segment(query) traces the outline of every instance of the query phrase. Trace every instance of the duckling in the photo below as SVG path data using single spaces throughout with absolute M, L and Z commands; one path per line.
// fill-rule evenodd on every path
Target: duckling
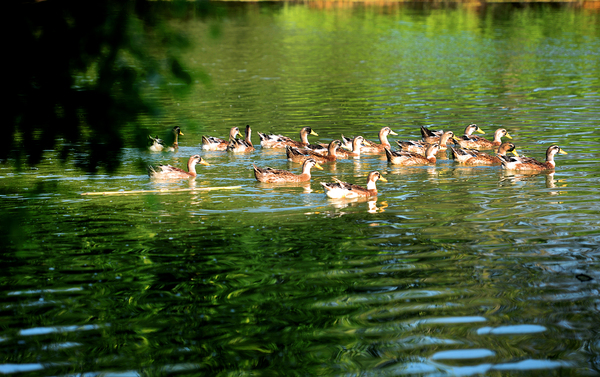
M 339 140 L 333 140 L 328 147 L 328 151 L 327 155 L 323 155 L 314 151 L 310 149 L 300 149 L 288 146 L 286 146 L 286 155 L 288 160 L 292 162 L 301 163 L 310 158 L 312 158 L 316 161 L 321 164 L 329 162 L 335 162 L 337 158 L 336 152 L 341 143 Z
M 327 196 L 334 199 L 345 198 L 368 197 L 377 195 L 376 181 L 380 179 L 383 183 L 388 181 L 377 171 L 373 171 L 369 173 L 367 180 L 367 187 L 365 188 L 361 186 L 348 183 L 337 180 L 333 183 L 319 182 L 324 188 Z
M 451 147 L 452 157 L 458 162 L 467 165 L 501 165 L 501 161 L 499 157 L 487 154 L 477 150 L 456 148 Z M 509 152 L 513 153 L 513 155 L 518 157 L 518 154 L 513 143 L 506 142 L 500 145 L 497 150 L 497 155 L 505 155 Z
M 302 173 L 298 175 L 289 171 L 270 168 L 270 167 L 263 168 L 257 167 L 254 163 L 253 165 L 255 177 L 259 182 L 273 183 L 294 182 L 301 182 L 310 181 L 311 177 L 310 169 L 314 167 L 321 170 L 323 169 L 314 159 L 310 158 L 303 162 Z
M 180 126 L 174 126 L 172 130 L 173 136 L 174 134 L 173 140 L 173 144 L 169 145 L 163 140 L 155 136 L 148 135 L 148 139 L 150 140 L 150 144 L 148 149 L 151 151 L 158 152 L 162 151 L 169 152 L 175 152 L 178 148 L 178 135 L 185 135 L 181 131 Z
M 568 154 L 557 145 L 551 145 L 546 152 L 546 162 L 540 162 L 532 158 L 525 157 L 507 156 L 499 155 L 503 170 L 521 170 L 538 171 L 551 170 L 555 169 L 555 164 L 554 157 L 557 153 L 564 154 Z
M 352 144 L 352 150 L 350 151 L 343 149 L 342 150 L 338 149 L 336 152 L 337 157 L 346 159 L 353 158 L 359 158 L 361 153 L 361 149 L 364 144 L 369 145 L 369 143 L 365 140 L 363 136 L 358 136 L 353 139 Z
M 362 147 L 361 153 L 384 153 L 385 148 L 392 148 L 388 140 L 388 135 L 399 135 L 389 127 L 383 127 L 379 132 L 379 136 L 380 144 L 374 143 L 366 139 L 368 145 Z
M 235 153 L 246 152 L 250 152 L 255 150 L 251 141 L 251 129 L 250 125 L 247 125 L 245 131 L 245 139 L 243 140 L 234 138 L 232 139 L 230 138 L 227 148 L 227 151 L 231 151 Z
M 439 144 L 435 143 L 429 145 L 424 156 L 414 153 L 402 151 L 392 151 L 386 147 L 386 154 L 388 162 L 395 165 L 411 166 L 414 165 L 421 165 L 436 164 L 436 159 L 435 155 L 439 150 Z
M 427 148 L 430 144 L 424 142 L 419 140 L 415 141 L 409 140 L 411 141 L 395 141 L 401 149 L 403 151 L 415 153 L 425 156 Z M 439 145 L 439 151 L 445 151 L 447 148 L 447 144 L 449 140 L 453 141 L 458 140 L 452 131 L 446 131 L 441 135 Z
M 158 165 L 156 168 L 152 166 L 148 166 L 148 173 L 151 178 L 156 179 L 172 179 L 195 178 L 197 175 L 195 168 L 196 164 L 199 164 L 209 166 L 209 165 L 203 158 L 198 155 L 194 155 L 189 158 L 187 166 L 188 166 L 188 173 L 182 169 L 174 167 L 170 165 Z
M 220 138 L 209 136 L 202 135 L 202 149 L 209 151 L 225 151 L 228 146 L 230 141 L 234 140 L 240 132 L 238 127 L 231 127 L 229 135 L 229 140 L 225 140 Z
M 268 135 L 264 133 L 258 132 L 259 136 L 261 140 L 261 146 L 264 148 L 285 148 L 287 145 L 298 148 L 303 148 L 309 145 L 308 138 L 308 134 L 318 136 L 318 134 L 313 131 L 311 127 L 303 127 L 300 132 L 300 142 L 294 140 L 288 137 L 281 135 L 276 135 L 272 134 Z
M 466 135 L 461 138 L 456 141 L 462 148 L 476 149 L 480 150 L 493 149 L 498 146 L 502 144 L 501 138 L 505 136 L 510 139 L 512 138 L 505 129 L 501 128 L 495 131 L 493 141 L 490 141 L 482 137 Z

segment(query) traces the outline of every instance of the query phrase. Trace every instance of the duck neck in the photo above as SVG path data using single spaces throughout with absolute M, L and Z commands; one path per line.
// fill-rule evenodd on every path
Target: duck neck
M 330 144 L 328 148 L 328 155 L 332 156 L 336 156 L 336 152 L 338 148 L 338 145 L 334 143 L 335 144 Z
M 496 143 L 501 143 L 502 133 L 501 131 L 497 130 L 494 135 L 494 140 L 492 140 Z
M 190 160 L 188 163 L 188 174 L 190 174 L 190 176 L 195 177 L 197 176 L 196 169 L 197 160 Z
M 252 145 L 251 138 L 251 129 L 249 128 L 246 129 L 246 134 L 245 141 L 250 145 Z
M 441 136 L 439 145 L 442 146 L 446 146 L 447 143 L 451 135 L 450 133 L 445 133 Z
M 302 175 L 305 175 L 309 177 L 311 176 L 311 173 L 310 173 L 312 166 L 311 166 L 308 164 L 304 164 L 303 166 Z
M 371 191 L 377 191 L 376 186 L 376 182 L 372 180 L 369 180 L 367 184 L 367 189 Z
M 549 165 L 554 168 L 555 167 L 554 154 L 552 153 L 547 153 L 546 158 L 546 164 Z
M 437 151 L 435 147 L 432 146 L 426 150 L 426 154 L 425 158 L 432 163 L 434 163 L 436 162 L 436 158 L 435 156 Z
M 309 145 L 308 139 L 308 135 L 306 131 L 304 129 L 300 131 L 300 135 L 301 143 L 304 145 Z
M 383 130 L 379 132 L 379 138 L 381 145 L 389 147 L 391 147 L 387 137 L 388 137 L 388 133 Z

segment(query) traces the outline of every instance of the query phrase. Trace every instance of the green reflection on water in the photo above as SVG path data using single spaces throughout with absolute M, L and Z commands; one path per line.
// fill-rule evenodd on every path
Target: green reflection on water
M 174 27 L 187 32 L 194 44 L 182 59 L 196 80 L 201 69 L 211 78 L 211 87 L 194 86 L 188 98 L 175 90 L 157 90 L 152 95 L 168 110 L 144 124 L 154 132 L 162 132 L 172 124 L 182 124 L 181 150 L 174 154 L 153 154 L 127 148 L 114 175 L 86 175 L 58 162 L 52 151 L 37 170 L 16 172 L 10 161 L 0 167 L 2 253 L 0 366 L 42 363 L 43 374 L 118 372 L 202 374 L 295 374 L 387 373 L 441 371 L 458 374 L 489 364 L 520 373 L 526 367 L 513 365 L 525 360 L 558 361 L 542 365 L 537 373 L 578 374 L 597 367 L 597 246 L 599 239 L 597 200 L 597 67 L 591 63 L 598 43 L 598 14 L 569 6 L 539 5 L 435 6 L 402 4 L 325 9 L 285 3 L 281 4 L 220 4 L 229 10 L 216 39 L 200 43 L 195 38 L 215 31 L 215 20 L 196 17 L 172 21 Z M 548 142 L 559 142 L 570 154 L 559 160 L 556 175 L 511 175 L 494 168 L 464 168 L 443 157 L 434 168 L 396 169 L 374 155 L 325 167 L 307 187 L 275 187 L 256 184 L 250 169 L 252 162 L 295 170 L 278 152 L 261 150 L 249 155 L 203 154 L 211 163 L 194 183 L 198 186 L 241 185 L 240 191 L 101 197 L 81 197 L 80 192 L 190 188 L 188 181 L 154 185 L 140 168 L 149 163 L 170 163 L 181 167 L 191 153 L 198 153 L 202 133 L 224 136 L 229 127 L 250 124 L 258 131 L 273 131 L 296 137 L 300 126 L 313 125 L 321 141 L 361 132 L 374 140 L 381 125 L 391 125 L 402 140 L 418 138 L 418 124 L 459 131 L 475 119 L 488 132 L 505 125 L 526 154 L 540 158 Z M 335 177 L 362 184 L 368 170 L 382 170 L 390 183 L 381 185 L 375 212 L 368 202 L 330 202 L 317 182 Z M 470 349 L 492 350 L 479 359 L 431 360 L 447 351 Z M 487 329 L 515 325 L 536 325 L 536 331 L 497 335 Z

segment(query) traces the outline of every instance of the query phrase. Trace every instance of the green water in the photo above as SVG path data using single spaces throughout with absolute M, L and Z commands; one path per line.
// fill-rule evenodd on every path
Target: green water
M 191 90 L 181 90 L 174 84 L 149 94 L 165 108 L 145 125 L 160 135 L 177 123 L 184 131 L 177 154 L 152 153 L 134 149 L 133 132 L 122 130 L 130 139 L 116 174 L 86 175 L 73 166 L 77 157 L 63 165 L 52 150 L 40 166 L 17 168 L 10 160 L 0 165 L 0 192 L 3 275 L 0 279 L 0 373 L 19 375 L 511 375 L 597 375 L 600 370 L 600 304 L 598 292 L 600 245 L 599 177 L 600 25 L 598 12 L 575 6 L 551 4 L 469 6 L 408 4 L 327 6 L 279 3 L 223 4 L 219 19 L 194 17 L 172 21 L 172 26 L 186 33 L 193 43 L 181 58 L 199 82 Z M 558 155 L 555 174 L 524 175 L 504 172 L 498 167 L 462 167 L 442 155 L 435 167 L 396 168 L 377 155 L 325 165 L 308 185 L 265 185 L 255 181 L 250 164 L 300 171 L 300 166 L 286 161 L 282 150 L 257 150 L 246 155 L 201 151 L 201 134 L 225 137 L 230 127 L 250 124 L 254 131 L 279 133 L 296 138 L 301 127 L 309 125 L 320 135 L 309 140 L 327 142 L 344 134 L 376 139 L 380 127 L 389 126 L 399 134 L 390 140 L 418 139 L 420 125 L 461 133 L 468 123 L 477 123 L 489 136 L 497 127 L 507 128 L 519 152 L 542 160 L 549 144 L 558 143 L 569 155 Z M 318 182 L 339 179 L 362 185 L 371 170 L 381 171 L 389 182 L 378 184 L 379 197 L 371 202 L 331 201 Z M 151 182 L 145 172 L 146 164 L 168 163 L 181 167 L 196 152 L 210 163 L 194 182 Z M 81 196 L 88 192 L 197 188 L 239 186 L 231 190 L 98 196 Z

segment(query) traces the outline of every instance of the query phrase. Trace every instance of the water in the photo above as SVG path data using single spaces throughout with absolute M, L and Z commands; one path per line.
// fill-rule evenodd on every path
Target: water
M 598 122 L 600 33 L 597 10 L 565 5 L 368 5 L 312 2 L 307 4 L 226 4 L 225 19 L 173 21 L 173 26 L 191 35 L 194 45 L 182 58 L 196 77 L 210 77 L 210 85 L 199 83 L 184 97 L 176 88 L 152 94 L 166 110 L 146 125 L 159 134 L 178 123 L 184 133 L 176 154 L 147 153 L 128 146 L 116 175 L 86 175 L 69 164 L 62 165 L 53 151 L 37 169 L 17 169 L 9 162 L 0 166 L 3 241 L 1 290 L 0 371 L 7 374 L 57 375 L 96 374 L 267 375 L 371 375 L 598 375 L 600 359 L 598 280 L 600 244 Z M 281 151 L 263 150 L 241 155 L 200 151 L 201 134 L 225 137 L 230 127 L 250 124 L 254 131 L 281 133 L 296 138 L 301 126 L 309 125 L 320 135 L 309 140 L 325 142 L 343 135 L 361 134 L 374 141 L 382 125 L 398 133 L 392 140 L 418 139 L 420 125 L 459 132 L 475 121 L 489 136 L 499 126 L 508 129 L 519 152 L 542 160 L 547 146 L 555 142 L 570 154 L 558 156 L 554 174 L 509 174 L 496 167 L 462 167 L 443 155 L 435 167 L 396 168 L 373 154 L 324 166 L 308 185 L 266 185 L 255 182 L 250 164 L 300 171 L 299 165 L 286 162 Z M 318 182 L 339 179 L 363 185 L 369 170 L 380 170 L 390 182 L 377 184 L 381 195 L 372 201 L 335 201 L 327 199 Z M 182 167 L 197 152 L 212 165 L 199 167 L 196 182 L 151 182 L 145 174 L 146 164 L 167 163 Z M 81 196 L 88 192 L 199 188 L 235 186 L 228 190 L 94 196 Z M 208 36 L 218 24 L 219 38 Z

